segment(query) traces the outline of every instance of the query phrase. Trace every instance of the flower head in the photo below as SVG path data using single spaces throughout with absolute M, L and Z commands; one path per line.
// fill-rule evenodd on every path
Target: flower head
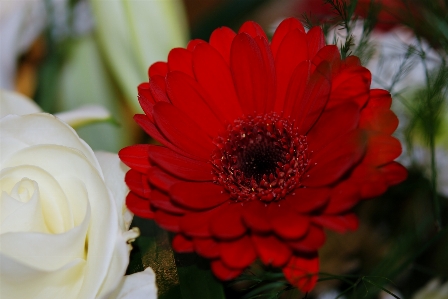
M 81 109 L 60 114 L 56 117 L 45 113 L 31 100 L 17 93 L 0 90 L 0 237 L 0 298 L 71 298 L 124 299 L 138 294 L 145 298 L 156 298 L 156 290 L 153 271 L 148 267 L 144 272 L 124 276 L 129 260 L 130 242 L 139 235 L 136 228 L 128 230 L 133 217 L 125 206 L 125 198 L 128 190 L 123 181 L 127 168 L 118 158 L 117 154 L 93 151 L 63 119 L 75 124 L 107 117 L 109 113 L 99 107 Z
M 162 227 L 176 233 L 172 246 L 179 252 L 195 252 L 210 259 L 213 272 L 221 279 L 233 279 L 258 257 L 265 264 L 282 268 L 287 279 L 304 291 L 310 291 L 316 283 L 319 268 L 317 251 L 325 242 L 324 227 L 341 232 L 357 228 L 357 217 L 349 211 L 359 200 L 382 194 L 388 187 L 405 179 L 407 170 L 393 160 L 401 153 L 400 143 L 390 135 L 397 128 L 398 120 L 390 110 L 391 98 L 386 90 L 370 90 L 371 73 L 361 66 L 358 58 L 352 56 L 342 61 L 337 46 L 326 46 L 321 29 L 316 27 L 306 32 L 297 19 L 287 19 L 281 23 L 270 42 L 258 24 L 251 22 L 244 23 L 238 34 L 225 27 L 215 30 L 208 41 L 192 40 L 185 49 L 177 48 L 168 53 L 168 63 L 158 62 L 149 67 L 149 82 L 139 85 L 139 100 L 145 114 L 135 115 L 136 122 L 162 145 L 134 145 L 120 151 L 119 156 L 131 169 L 125 177 L 131 191 L 127 198 L 127 206 L 138 216 L 154 219 Z

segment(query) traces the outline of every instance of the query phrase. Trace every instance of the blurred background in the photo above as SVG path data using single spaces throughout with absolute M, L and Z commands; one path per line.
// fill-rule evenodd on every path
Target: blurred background
M 406 182 L 392 188 L 381 197 L 361 203 L 356 209 L 360 219 L 360 228 L 355 232 L 341 235 L 328 232 L 326 246 L 320 251 L 322 280 L 306 298 L 440 298 L 448 298 L 448 234 L 447 230 L 448 170 L 448 69 L 447 65 L 448 41 L 448 0 L 396 0 L 323 1 L 317 0 L 31 0 L 0 0 L 0 88 L 18 91 L 35 100 L 43 110 L 52 113 L 73 109 L 87 103 L 104 105 L 113 115 L 113 121 L 96 123 L 78 129 L 78 133 L 93 149 L 117 152 L 125 146 L 138 143 L 152 142 L 134 122 L 131 117 L 140 111 L 137 99 L 137 85 L 148 80 L 147 69 L 153 62 L 166 60 L 169 50 L 175 47 L 185 47 L 189 40 L 197 38 L 207 40 L 214 29 L 226 25 L 236 31 L 243 22 L 254 19 L 270 36 L 282 19 L 293 16 L 301 19 L 308 26 L 322 26 L 327 34 L 327 43 L 336 43 L 346 55 L 357 55 L 373 74 L 372 87 L 389 89 L 394 98 L 393 109 L 400 119 L 400 125 L 395 135 L 403 143 L 403 153 L 399 160 L 410 169 Z M 139 271 L 150 265 L 156 272 L 160 298 L 305 298 L 297 290 L 291 289 L 275 269 L 268 269 L 256 264 L 237 281 L 221 284 L 209 273 L 207 262 L 196 256 L 174 254 L 170 247 L 170 235 L 157 227 L 152 221 L 135 218 L 134 225 L 140 227 L 143 235 L 135 242 L 128 273 Z

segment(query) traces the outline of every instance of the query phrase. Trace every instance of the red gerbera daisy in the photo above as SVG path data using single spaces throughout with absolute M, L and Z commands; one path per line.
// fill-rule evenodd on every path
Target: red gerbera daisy
M 139 85 L 139 100 L 145 114 L 137 114 L 134 119 L 148 134 L 160 142 L 162 146 L 143 144 L 128 147 L 120 151 L 120 158 L 132 169 L 127 173 L 126 181 L 131 190 L 127 198 L 127 206 L 138 216 L 154 219 L 161 227 L 176 233 L 172 246 L 179 252 L 195 252 L 210 259 L 213 272 L 221 279 L 233 279 L 258 257 L 264 264 L 282 268 L 287 279 L 303 291 L 310 291 L 316 283 L 319 265 L 317 251 L 325 242 L 324 228 L 342 232 L 357 228 L 357 217 L 349 211 L 360 199 L 381 195 L 389 186 L 405 180 L 406 170 L 393 160 L 401 153 L 400 143 L 391 136 L 399 121 L 390 109 L 391 97 L 386 90 L 370 90 L 371 73 L 361 66 L 358 58 L 352 56 L 342 61 L 336 45 L 325 46 L 322 30 L 316 27 L 306 32 L 298 19 L 287 19 L 280 24 L 270 43 L 260 26 L 253 22 L 244 23 L 238 34 L 225 27 L 215 30 L 208 42 L 193 39 L 186 49 L 176 48 L 169 53 L 167 63 L 157 62 L 149 68 L 150 81 Z

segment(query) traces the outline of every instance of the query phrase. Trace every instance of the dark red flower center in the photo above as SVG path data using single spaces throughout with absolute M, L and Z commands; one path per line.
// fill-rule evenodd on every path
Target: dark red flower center
M 282 118 L 275 113 L 252 116 L 242 117 L 227 126 L 227 131 L 213 140 L 216 148 L 211 157 L 211 162 L 213 166 L 214 178 L 215 183 L 222 185 L 230 194 L 232 199 L 236 201 L 245 201 L 258 199 L 266 202 L 277 201 L 283 198 L 295 188 L 300 186 L 300 178 L 309 163 L 307 141 L 306 136 L 300 135 L 289 119 Z

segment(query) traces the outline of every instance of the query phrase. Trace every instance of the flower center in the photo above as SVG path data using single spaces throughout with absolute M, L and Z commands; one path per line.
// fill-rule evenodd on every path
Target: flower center
M 289 119 L 282 118 L 275 113 L 252 116 L 242 117 L 229 124 L 225 133 L 215 138 L 214 143 L 216 148 L 211 157 L 215 183 L 222 185 L 230 194 L 232 199 L 236 201 L 260 200 L 266 202 L 277 201 L 283 198 L 295 188 L 300 186 L 300 177 L 304 172 L 309 162 L 306 136 L 300 135 Z

